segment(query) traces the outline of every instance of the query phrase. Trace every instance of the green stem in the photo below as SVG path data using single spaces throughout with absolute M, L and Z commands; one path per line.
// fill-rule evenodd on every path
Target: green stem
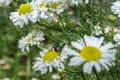
M 26 67 L 26 71 L 27 79 L 29 79 L 31 71 L 31 58 L 29 54 L 27 60 L 26 65 L 27 63 Z
M 71 73 L 78 73 L 78 72 L 66 69 L 64 70 Z
M 15 59 L 14 66 L 13 75 L 11 79 L 12 80 L 16 80 L 17 78 L 16 71 L 17 73 L 17 69 L 18 65 L 17 67 L 19 58 L 18 58 L 16 54 Z
M 82 29 L 86 31 L 87 31 L 86 26 L 85 24 L 87 23 L 85 23 L 80 11 L 76 5 L 75 6 L 77 15 L 79 19 L 79 23 Z
M 100 25 L 102 28 L 103 37 L 104 35 L 105 37 L 104 26 L 103 20 L 104 22 L 103 15 L 103 9 L 102 4 L 102 0 L 99 0 L 100 4 L 100 17 L 99 15 L 100 21 Z
M 35 44 L 35 48 L 40 51 L 41 49 L 36 45 Z
M 97 78 L 97 80 L 101 80 L 100 79 L 95 69 L 94 68 L 94 72 Z
M 60 32 L 61 32 L 63 31 L 59 28 L 55 28 L 55 27 L 48 26 L 39 22 L 36 22 L 37 24 L 46 28 L 46 29 L 53 30 Z
M 83 79 L 84 80 L 86 80 L 83 72 L 82 71 L 81 75 Z

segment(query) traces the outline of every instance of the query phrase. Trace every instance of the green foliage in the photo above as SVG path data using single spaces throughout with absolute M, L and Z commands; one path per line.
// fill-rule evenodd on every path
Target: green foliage
M 30 23 L 21 29 L 18 27 L 13 25 L 9 18 L 10 14 L 10 12 L 17 10 L 20 5 L 26 2 L 26 0 L 15 0 L 8 6 L 6 6 L 0 7 L 0 80 L 3 78 L 8 77 L 12 80 L 31 80 L 31 78 L 35 77 L 40 79 L 41 80 L 52 80 L 51 75 L 53 73 L 49 73 L 42 75 L 41 76 L 40 72 L 36 72 L 32 70 L 32 65 L 36 56 L 39 56 L 39 52 L 43 47 L 45 48 L 54 44 L 55 41 L 61 40 L 65 42 L 66 44 L 70 44 L 70 42 L 84 36 L 85 34 L 90 35 L 91 35 L 92 31 L 94 31 L 94 25 L 100 23 L 100 25 L 102 29 L 103 36 L 104 36 L 106 41 L 109 41 L 114 42 L 113 39 L 114 34 L 111 30 L 110 34 L 105 34 L 104 29 L 104 24 L 109 25 L 113 29 L 115 25 L 119 25 L 119 20 L 114 21 L 110 21 L 107 16 L 111 14 L 110 7 L 112 3 L 115 0 L 107 0 L 106 4 L 100 0 L 96 0 L 96 4 L 95 2 L 94 4 L 95 0 L 91 0 L 91 6 L 90 4 L 84 5 L 79 4 L 79 5 L 70 6 L 67 10 L 60 14 L 59 15 L 54 12 L 50 11 L 53 13 L 58 17 L 58 21 L 49 21 L 45 19 L 40 19 L 38 22 L 34 23 Z M 18 40 L 22 37 L 26 36 L 27 34 L 33 30 L 34 29 L 43 31 L 45 34 L 45 39 L 44 43 L 45 45 L 40 46 L 36 46 L 30 47 L 30 51 L 28 53 L 27 51 L 21 52 L 18 48 Z M 74 69 L 68 67 L 68 69 L 66 69 L 66 72 L 58 72 L 54 69 L 54 73 L 60 74 L 61 80 L 82 80 L 86 77 L 86 80 L 97 80 L 97 76 L 93 73 L 90 75 L 84 74 L 80 71 L 79 67 L 75 67 Z M 110 67 L 110 71 L 103 71 L 99 73 L 98 73 L 100 80 L 119 80 L 120 78 L 119 74 L 120 72 L 120 53 L 118 52 L 117 56 L 116 65 L 111 68 Z M 119 47 L 118 50 L 119 52 Z

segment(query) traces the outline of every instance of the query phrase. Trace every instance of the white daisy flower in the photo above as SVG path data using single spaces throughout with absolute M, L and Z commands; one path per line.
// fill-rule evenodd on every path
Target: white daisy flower
M 89 0 L 85 0 L 85 4 L 88 4 L 89 2 Z
M 13 22 L 15 26 L 20 26 L 21 29 L 23 26 L 28 24 L 28 20 L 26 16 L 25 15 L 21 15 L 21 17 L 18 12 L 14 12 L 10 13 L 10 20 L 12 20 L 12 22 Z
M 9 80 L 11 79 L 6 77 L 2 79 L 0 79 L 1 80 Z
M 97 35 L 95 36 L 103 35 L 102 28 L 98 25 L 100 24 L 98 24 L 94 26 L 94 31 L 93 29 L 92 34 Z M 109 33 L 110 29 L 111 30 L 110 26 L 108 26 L 104 28 L 104 33 L 107 33 L 105 34 Z
M 60 69 L 64 70 L 65 68 L 64 64 L 62 64 L 66 61 L 65 60 L 68 56 L 69 50 L 68 52 L 69 48 L 68 47 L 64 47 L 61 53 L 57 52 L 54 50 L 49 50 L 45 49 L 41 52 L 40 53 L 40 57 L 38 57 L 36 58 L 36 62 L 34 62 L 33 69 L 36 71 L 41 71 L 41 75 L 42 74 L 49 72 L 52 72 L 54 67 L 56 69 Z
M 83 65 L 83 71 L 84 73 L 88 73 L 88 74 L 92 73 L 93 67 L 97 72 L 101 72 L 100 71 L 105 69 L 108 70 L 109 70 L 109 67 L 115 64 L 114 63 L 113 61 L 115 60 L 116 50 L 114 49 L 114 45 L 110 42 L 109 42 L 105 44 L 103 42 L 104 38 L 103 37 L 99 38 L 92 36 L 86 36 L 85 34 L 84 39 L 81 39 L 73 42 L 70 44 L 81 52 L 76 52 L 72 53 L 74 54 L 73 58 L 71 58 L 69 65 L 70 66 L 78 66 Z
M 33 77 L 35 78 L 30 79 L 33 80 L 40 80 L 40 79 Z
M 114 35 L 113 39 L 116 43 L 115 44 L 116 47 L 120 46 L 120 33 L 118 33 Z
M 120 46 L 120 31 L 119 27 L 115 27 L 117 28 L 114 28 L 114 32 L 115 34 L 113 38 L 113 39 L 115 42 L 115 46 L 118 47 Z
M 116 34 L 115 34 L 113 39 L 115 42 L 119 42 L 120 40 L 120 34 L 118 33 Z
M 104 32 L 107 33 L 109 33 L 111 30 L 110 26 L 108 26 L 104 28 Z
M 116 3 L 115 1 L 111 7 L 111 10 L 113 13 L 118 15 L 119 18 L 120 16 L 120 1 L 116 1 Z
M 38 0 L 34 1 L 34 2 L 36 6 L 36 8 L 38 12 L 38 18 L 48 18 L 48 15 L 47 17 L 46 12 L 48 12 L 48 9 L 46 0 Z
M 52 74 L 52 79 L 55 80 L 60 80 L 61 78 L 59 74 Z
M 98 36 L 98 35 L 102 35 L 102 31 L 100 26 L 98 25 L 100 24 L 98 24 L 94 26 L 94 31 L 93 29 L 92 34 L 94 34 Z
M 23 51 L 25 50 L 29 51 L 29 46 L 37 45 L 41 44 L 39 43 L 41 42 L 46 38 L 42 37 L 44 36 L 44 34 L 41 30 L 40 32 L 32 31 L 32 32 L 27 35 L 28 36 L 22 37 L 23 38 L 19 39 L 18 43 L 18 47 Z
M 59 14 L 65 10 L 67 6 L 68 5 L 66 0 L 55 0 L 57 1 L 48 0 L 49 2 L 48 1 L 49 9 L 50 10 L 56 12 Z
M 59 14 L 64 11 L 64 8 L 65 10 L 68 5 L 67 3 L 69 2 L 65 0 L 36 0 L 35 3 L 37 7 L 37 9 L 39 13 L 39 18 L 46 18 L 50 19 L 56 16 L 51 12 L 49 12 L 51 11 L 56 12 L 58 14 Z M 49 11 L 49 10 L 50 10 L 50 11 Z
M 35 6 L 33 2 L 30 3 L 22 4 L 16 12 L 14 12 L 10 13 L 10 19 L 14 24 L 16 26 L 20 26 L 21 29 L 24 25 L 28 24 L 29 20 L 30 21 L 34 23 L 38 20 L 38 13 Z
M 119 27 L 115 27 L 114 30 L 115 33 L 119 33 L 120 35 L 120 31 Z
M 70 3 L 75 4 L 82 3 L 83 0 L 71 0 L 72 2 Z M 85 0 L 85 4 L 88 4 L 89 2 L 89 0 Z
M 7 6 L 13 1 L 11 0 L 0 0 L 0 6 L 5 6 L 3 5 Z

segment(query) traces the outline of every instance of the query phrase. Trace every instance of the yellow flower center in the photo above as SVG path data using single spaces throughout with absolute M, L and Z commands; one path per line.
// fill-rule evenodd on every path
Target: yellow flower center
M 30 4 L 23 4 L 25 5 L 21 5 L 18 10 L 18 11 L 20 15 L 24 15 L 28 13 L 31 13 L 33 10 L 33 6 Z
M 60 4 L 61 6 L 62 2 L 55 2 L 57 3 L 52 3 L 50 6 L 50 8 L 54 8 L 55 10 Z
M 85 47 L 81 50 L 80 54 L 86 61 L 90 62 L 91 61 L 98 60 L 101 56 L 101 51 L 97 48 L 93 46 L 87 46 Z
M 46 6 L 44 2 L 43 1 L 40 5 L 40 8 L 46 8 Z
M 29 43 L 29 42 L 34 41 L 35 37 L 36 36 L 33 36 L 29 38 L 28 37 L 26 41 Z
M 46 53 L 45 54 L 43 57 L 43 61 L 53 62 L 55 58 L 57 58 L 58 55 L 59 57 L 59 52 L 58 54 L 55 50 L 51 50 Z

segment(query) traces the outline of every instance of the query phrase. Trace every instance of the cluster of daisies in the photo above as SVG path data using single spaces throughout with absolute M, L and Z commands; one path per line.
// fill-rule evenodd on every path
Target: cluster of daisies
M 10 13 L 10 19 L 13 23 L 15 26 L 19 26 L 21 29 L 25 24 L 26 26 L 29 22 L 29 21 L 34 23 L 38 21 L 39 21 L 40 18 L 45 19 L 51 19 L 55 18 L 55 16 L 54 12 L 58 14 L 62 13 L 69 5 L 72 5 L 84 2 L 81 0 L 33 0 L 30 2 L 25 3 L 27 4 L 21 4 L 17 11 L 13 12 Z M 85 2 L 87 5 L 88 1 L 88 0 L 86 0 Z
M 0 0 L 0 6 L 8 6 L 12 1 L 13 0 Z
M 105 33 L 107 35 L 109 35 L 110 32 L 113 32 L 114 33 L 113 40 L 115 42 L 115 46 L 118 47 L 120 46 L 120 28 L 119 27 L 115 27 L 113 30 L 111 26 L 106 26 L 103 30 L 102 27 L 98 24 L 94 26 L 94 30 L 92 32 L 93 35 L 98 36 L 103 36 L 105 34 L 102 33 Z M 105 32 L 103 32 L 103 31 L 104 31 Z
M 40 71 L 41 73 L 42 74 L 53 71 L 53 69 L 60 69 L 64 70 L 65 69 L 65 65 L 64 65 L 67 58 L 71 57 L 69 62 L 68 66 L 73 66 L 78 67 L 82 66 L 83 68 L 83 72 L 86 73 L 91 74 L 93 70 L 94 67 L 96 71 L 99 72 L 105 69 L 105 70 L 109 70 L 109 67 L 114 65 L 115 56 L 117 51 L 116 50 L 114 47 L 116 47 L 110 42 L 105 42 L 103 37 L 98 38 L 98 37 L 93 36 L 89 36 L 85 35 L 84 37 L 77 40 L 71 42 L 71 46 L 75 48 L 75 51 L 73 48 L 69 48 L 66 44 L 64 47 L 61 51 L 57 51 L 54 49 L 48 48 L 50 49 L 44 49 L 40 52 L 40 56 L 35 58 L 36 61 L 34 62 L 33 69 L 36 71 Z M 23 51 L 29 51 L 29 48 L 30 46 L 39 45 L 45 40 L 44 36 L 45 34 L 41 31 L 36 31 L 34 30 L 26 36 L 19 39 L 18 43 L 19 43 L 18 47 Z
M 71 57 L 69 62 L 68 66 L 75 66 L 77 67 L 82 66 L 83 68 L 83 72 L 88 74 L 92 73 L 94 67 L 96 71 L 99 72 L 102 70 L 109 70 L 109 67 L 114 65 L 115 56 L 117 51 L 116 50 L 114 47 L 116 47 L 110 42 L 105 42 L 103 37 L 98 38 L 94 36 L 89 36 L 85 35 L 84 37 L 77 40 L 71 42 L 71 46 L 72 46 L 77 49 L 74 49 L 76 50 L 69 48 L 66 44 L 64 47 L 60 52 L 55 50 L 56 49 L 42 49 L 44 50 L 40 52 L 40 56 L 35 59 L 36 61 L 34 62 L 33 69 L 36 71 L 40 71 L 41 73 L 42 74 L 53 71 L 53 69 L 60 69 L 64 70 L 65 68 L 64 64 L 65 62 L 68 57 Z M 29 50 L 29 46 L 38 45 L 40 45 L 45 38 L 44 37 L 44 33 L 42 32 L 33 31 L 26 36 L 21 38 L 18 42 L 19 43 L 18 47 L 23 51 L 27 50 L 28 52 Z
M 66 67 L 65 68 L 65 63 L 66 59 L 70 58 L 69 61 L 68 66 L 81 67 L 82 67 L 84 73 L 91 74 L 94 68 L 97 72 L 99 72 L 103 70 L 109 70 L 109 67 L 113 66 L 114 64 L 115 66 L 114 61 L 116 58 L 115 56 L 117 52 L 114 45 L 110 42 L 106 42 L 104 39 L 104 37 L 100 37 L 100 38 L 94 36 L 100 36 L 104 35 L 102 31 L 104 31 L 105 34 L 110 33 L 108 32 L 112 30 L 109 26 L 104 29 L 101 29 L 100 25 L 98 23 L 94 28 L 95 30 L 93 31 L 91 36 L 85 35 L 81 38 L 77 38 L 79 39 L 75 41 L 71 41 L 71 47 L 70 47 L 66 45 L 63 47 L 64 48 L 59 50 L 61 51 L 55 50 L 61 48 L 61 47 L 53 48 L 43 49 L 40 53 L 39 52 L 40 56 L 35 58 L 36 61 L 35 61 L 33 65 L 33 69 L 36 71 L 40 71 L 42 75 L 48 72 L 52 72 L 55 69 L 60 69 L 64 70 Z M 70 1 L 64 0 L 33 0 L 32 2 L 24 4 L 22 4 L 16 12 L 11 13 L 10 19 L 11 19 L 13 23 L 17 26 L 20 26 L 21 28 L 30 21 L 35 23 L 35 22 L 39 20 L 39 18 L 51 18 L 55 15 L 51 12 L 57 12 L 55 13 L 59 14 L 64 11 L 67 7 L 69 5 L 65 5 L 67 4 L 71 5 L 80 3 L 83 1 L 81 0 L 68 0 Z M 40 45 L 45 39 L 44 35 L 46 35 L 41 31 L 33 31 L 26 36 L 19 39 L 18 44 L 19 42 L 18 47 L 23 51 L 29 51 L 29 47 L 32 46 Z M 114 2 L 111 8 L 111 9 L 114 14 L 118 14 L 118 18 L 120 14 L 120 12 L 117 10 L 120 9 L 120 1 L 115 1 L 117 2 Z M 113 40 L 117 43 L 115 44 L 120 44 L 120 32 L 119 28 L 115 28 L 114 30 L 115 34 Z M 89 0 L 85 0 L 86 5 L 87 4 Z
M 111 6 L 111 10 L 114 14 L 118 16 L 119 19 L 120 17 L 120 1 L 116 1 L 112 3 L 114 4 Z M 115 33 L 113 40 L 117 43 L 115 44 L 117 47 L 120 46 L 120 28 L 118 27 L 117 26 L 114 30 L 114 34 Z
M 103 35 L 103 32 L 101 31 L 104 31 L 105 34 L 108 34 L 111 30 L 110 26 L 106 26 L 103 30 L 102 28 L 99 23 L 98 24 L 94 26 L 94 30 L 92 32 L 93 35 L 99 36 Z
M 68 64 L 68 66 L 73 66 L 78 67 L 82 66 L 83 68 L 83 72 L 89 74 L 91 74 L 93 70 L 94 67 L 96 71 L 99 72 L 102 70 L 109 70 L 109 67 L 114 66 L 112 65 L 116 65 L 114 63 L 116 52 L 117 52 L 115 48 L 114 50 L 114 46 L 111 42 L 105 43 L 105 42 L 103 37 L 98 38 L 93 36 L 89 36 L 85 35 L 83 38 L 79 39 L 76 41 L 72 41 L 71 44 L 75 49 L 76 47 L 76 50 L 74 50 L 70 48 L 66 45 L 62 50 L 61 52 L 58 52 L 53 49 L 52 50 L 50 49 L 42 49 L 44 50 L 40 52 L 40 57 L 37 57 L 35 63 L 34 61 L 33 69 L 36 71 L 41 71 L 41 75 L 42 74 L 49 72 L 52 72 L 54 68 L 55 69 L 63 69 L 64 71 L 65 67 L 64 64 L 66 60 L 69 56 L 71 56 L 70 60 Z

